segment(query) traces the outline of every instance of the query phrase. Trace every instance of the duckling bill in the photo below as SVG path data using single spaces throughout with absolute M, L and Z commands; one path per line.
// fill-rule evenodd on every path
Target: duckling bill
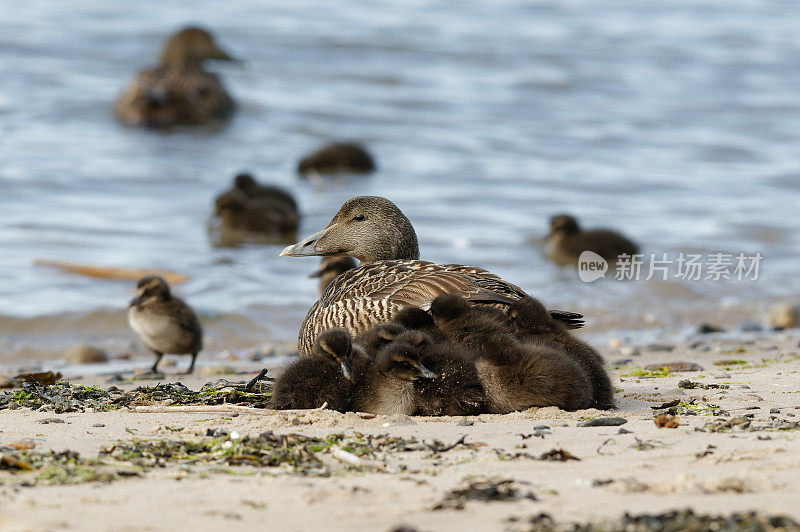
M 159 65 L 155 68 L 140 72 L 125 88 L 115 105 L 116 116 L 123 122 L 132 126 L 158 129 L 181 125 L 199 125 L 227 118 L 231 115 L 235 107 L 233 101 L 215 74 L 204 70 L 203 63 L 210 59 L 228 61 L 234 60 L 218 46 L 209 32 L 199 27 L 188 27 L 171 36 L 164 45 Z
M 129 303 L 128 318 L 129 324 L 148 348 L 157 356 L 151 370 L 154 374 L 158 372 L 158 365 L 164 354 L 191 354 L 191 362 L 186 374 L 192 374 L 196 359 L 202 347 L 202 328 L 199 320 L 193 310 L 181 299 L 172 295 L 168 284 L 161 276 L 145 276 L 138 281 L 136 297 Z

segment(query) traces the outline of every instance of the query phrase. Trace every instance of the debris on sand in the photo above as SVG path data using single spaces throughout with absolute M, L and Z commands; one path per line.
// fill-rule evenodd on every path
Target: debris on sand
M 465 487 L 454 489 L 447 493 L 443 499 L 433 507 L 433 510 L 463 510 L 467 501 L 495 502 L 500 501 L 513 501 L 526 499 L 534 501 L 538 500 L 532 492 L 523 493 L 516 487 L 518 483 L 510 479 L 470 480 Z
M 658 428 L 676 428 L 680 425 L 679 418 L 674 415 L 668 414 L 661 414 L 655 417 L 654 422 Z

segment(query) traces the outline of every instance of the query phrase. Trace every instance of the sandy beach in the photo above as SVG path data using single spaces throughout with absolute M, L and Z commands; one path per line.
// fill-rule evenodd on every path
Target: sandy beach
M 404 525 L 416 530 L 536 530 L 543 520 L 530 520 L 544 513 L 561 527 L 574 523 L 602 523 L 625 514 L 652 514 L 689 508 L 698 514 L 725 515 L 752 511 L 800 520 L 800 392 L 798 335 L 764 332 L 745 339 L 705 334 L 677 344 L 604 347 L 617 392 L 618 410 L 565 412 L 551 407 L 509 414 L 458 418 L 391 417 L 323 410 L 287 411 L 207 408 L 192 412 L 150 412 L 129 408 L 103 412 L 55 412 L 22 408 L 0 410 L 0 443 L 6 456 L 70 450 L 89 460 L 101 459 L 96 469 L 112 473 L 61 478 L 38 469 L 27 471 L 5 465 L 0 472 L 0 530 L 210 530 L 228 527 L 286 530 L 393 530 Z M 301 435 L 312 442 L 312 464 L 248 465 L 212 452 L 199 459 L 131 457 L 118 450 L 137 442 L 210 442 L 233 449 L 272 430 L 272 436 Z M 698 364 L 703 370 L 668 372 L 643 368 L 679 362 Z M 180 382 L 195 390 L 209 378 L 168 375 L 164 382 Z M 610 426 L 580 426 L 603 418 L 623 418 Z M 662 413 L 662 422 L 676 416 L 677 428 L 658 427 L 654 419 Z M 120 383 L 123 390 L 156 382 Z M 91 379 L 75 379 L 73 383 L 91 384 Z

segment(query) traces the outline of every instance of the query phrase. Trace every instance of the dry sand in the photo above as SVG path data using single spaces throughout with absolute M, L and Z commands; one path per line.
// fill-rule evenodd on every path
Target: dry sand
M 446 452 L 419 451 L 388 454 L 370 459 L 370 463 L 386 470 L 349 469 L 329 455 L 330 477 L 301 476 L 283 468 L 226 467 L 224 471 L 198 465 L 170 465 L 148 471 L 143 477 L 72 485 L 23 485 L 36 474 L 0 471 L 0 530 L 209 530 L 235 527 L 239 530 L 391 530 L 402 524 L 421 530 L 525 530 L 527 519 L 544 511 L 560 522 L 595 522 L 630 513 L 656 512 L 687 507 L 704 514 L 756 510 L 800 519 L 800 430 L 773 430 L 800 420 L 800 352 L 796 335 L 762 332 L 758 338 L 733 340 L 707 337 L 663 350 L 658 346 L 637 346 L 638 352 L 625 351 L 632 363 L 612 369 L 619 410 L 566 412 L 551 407 L 504 415 L 480 415 L 464 425 L 461 418 L 376 417 L 327 411 L 261 412 L 256 414 L 103 412 L 58 414 L 20 410 L 0 410 L 0 445 L 31 438 L 39 450 L 74 450 L 95 458 L 99 449 L 121 439 L 199 439 L 212 426 L 251 435 L 266 431 L 322 436 L 333 433 L 387 434 L 453 444 L 462 436 L 479 447 L 459 446 Z M 537 498 L 498 502 L 467 501 L 462 509 L 433 510 L 449 491 L 464 487 L 473 479 L 511 479 L 520 496 L 532 493 Z M 672 361 L 696 362 L 706 369 L 662 377 L 636 376 L 636 367 Z M 679 419 L 679 428 L 657 428 L 652 407 L 676 400 L 681 401 Z M 738 416 L 749 416 L 750 429 L 712 433 L 696 429 Z M 578 427 L 579 420 L 613 416 L 628 419 L 623 426 Z M 564 449 L 581 460 L 545 461 L 535 458 L 553 449 Z M 683 389 L 677 385 L 686 378 L 699 383 L 728 385 L 727 389 Z M 194 378 L 182 381 L 193 389 L 209 379 Z M 609 347 L 605 354 L 610 363 L 623 356 Z M 725 360 L 745 361 L 728 366 L 713 363 Z M 40 423 L 56 416 L 66 423 Z

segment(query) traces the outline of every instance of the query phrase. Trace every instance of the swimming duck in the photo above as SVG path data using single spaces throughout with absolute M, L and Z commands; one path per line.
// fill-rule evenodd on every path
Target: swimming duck
M 172 295 L 168 284 L 161 276 L 146 276 L 137 281 L 137 296 L 129 303 L 128 320 L 131 327 L 151 351 L 157 356 L 151 370 L 152 374 L 158 373 L 158 365 L 164 354 L 190 354 L 192 358 L 187 374 L 192 374 L 198 354 L 202 347 L 202 330 L 200 322 L 193 310 L 182 300 Z
M 509 331 L 511 327 L 508 318 L 501 312 L 490 307 L 470 305 L 463 297 L 453 294 L 437 297 L 431 305 L 431 312 L 436 325 L 450 342 L 467 346 L 478 356 L 475 367 L 486 394 L 486 402 L 490 413 L 507 413 L 537 406 L 556 406 L 565 410 L 588 408 L 592 401 L 592 387 L 588 377 L 579 364 L 557 346 L 523 342 Z
M 446 342 L 436 342 L 423 331 L 407 331 L 397 336 L 396 342 L 410 345 L 417 350 L 422 364 L 435 374 L 434 378 L 415 381 L 416 399 L 415 415 L 436 416 L 444 415 L 451 416 L 477 415 L 484 411 L 486 400 L 484 389 L 476 368 L 474 355 L 469 351 L 459 348 L 454 344 Z
M 278 237 L 296 230 L 299 223 L 299 214 L 286 203 L 267 198 L 249 198 L 236 188 L 217 197 L 215 201 L 215 213 L 219 221 L 219 229 L 223 231 L 239 231 L 259 234 L 269 237 Z
M 379 352 L 373 364 L 365 371 L 364 375 L 357 384 L 352 403 L 352 410 L 384 415 L 414 415 L 418 408 L 418 395 L 414 382 L 425 379 L 433 379 L 436 375 L 420 363 L 418 351 L 408 343 L 394 342 Z
M 348 411 L 355 384 L 361 381 L 363 373 L 371 363 L 359 346 L 354 345 L 349 334 L 341 329 L 331 329 L 319 335 L 315 343 L 310 357 L 301 359 L 287 365 L 275 384 L 272 395 L 271 406 L 277 409 L 299 409 L 318 408 L 327 403 L 330 409 L 342 412 Z
M 548 258 L 560 266 L 577 265 L 580 254 L 584 251 L 591 251 L 599 255 L 610 264 L 614 265 L 621 254 L 635 255 L 640 251 L 638 245 L 619 233 L 605 229 L 583 230 L 579 225 L 577 219 L 569 215 L 563 214 L 552 217 L 550 223 L 550 231 L 545 244 L 545 253 Z
M 583 370 L 591 382 L 592 388 L 592 407 L 605 410 L 614 408 L 614 390 L 606 370 L 603 358 L 597 351 L 587 344 L 574 336 L 559 322 L 551 317 L 542 303 L 535 298 L 527 297 L 516 301 L 509 306 L 508 313 L 515 335 L 529 342 L 535 342 L 546 347 L 554 347 L 571 357 Z
M 298 344 L 301 356 L 307 355 L 317 333 L 332 327 L 340 327 L 358 336 L 374 325 L 392 321 L 398 312 L 407 307 L 419 307 L 426 310 L 437 296 L 449 293 L 459 293 L 472 303 L 504 307 L 527 294 L 520 288 L 481 268 L 453 264 L 443 265 L 420 260 L 417 236 L 410 222 L 395 204 L 384 197 L 362 196 L 348 200 L 324 229 L 283 250 L 280 256 L 350 256 L 360 261 L 361 265 L 338 276 L 309 311 L 301 327 Z M 553 316 L 572 327 L 580 327 L 582 315 L 552 310 Z
M 353 143 L 331 143 L 308 155 L 299 162 L 297 172 L 301 176 L 312 174 L 369 173 L 375 170 L 375 164 L 370 154 L 360 145 Z
M 164 45 L 159 66 L 139 73 L 126 87 L 116 103 L 115 110 L 119 119 L 129 125 L 150 128 L 164 128 L 177 125 L 198 125 L 228 117 L 234 111 L 234 102 L 227 93 L 216 75 L 203 69 L 203 61 L 213 59 L 230 61 L 234 59 L 221 50 L 207 31 L 196 27 L 188 27 L 171 36 Z
M 259 199 L 270 200 L 284 204 L 292 211 L 299 212 L 298 204 L 293 196 L 287 191 L 279 187 L 267 184 L 259 183 L 250 173 L 241 173 L 235 176 L 232 188 L 242 192 L 248 199 Z
M 352 257 L 323 257 L 321 261 L 320 268 L 315 272 L 309 275 L 310 278 L 319 277 L 319 294 L 322 295 L 329 284 L 337 277 L 346 271 L 354 268 L 358 265 Z

